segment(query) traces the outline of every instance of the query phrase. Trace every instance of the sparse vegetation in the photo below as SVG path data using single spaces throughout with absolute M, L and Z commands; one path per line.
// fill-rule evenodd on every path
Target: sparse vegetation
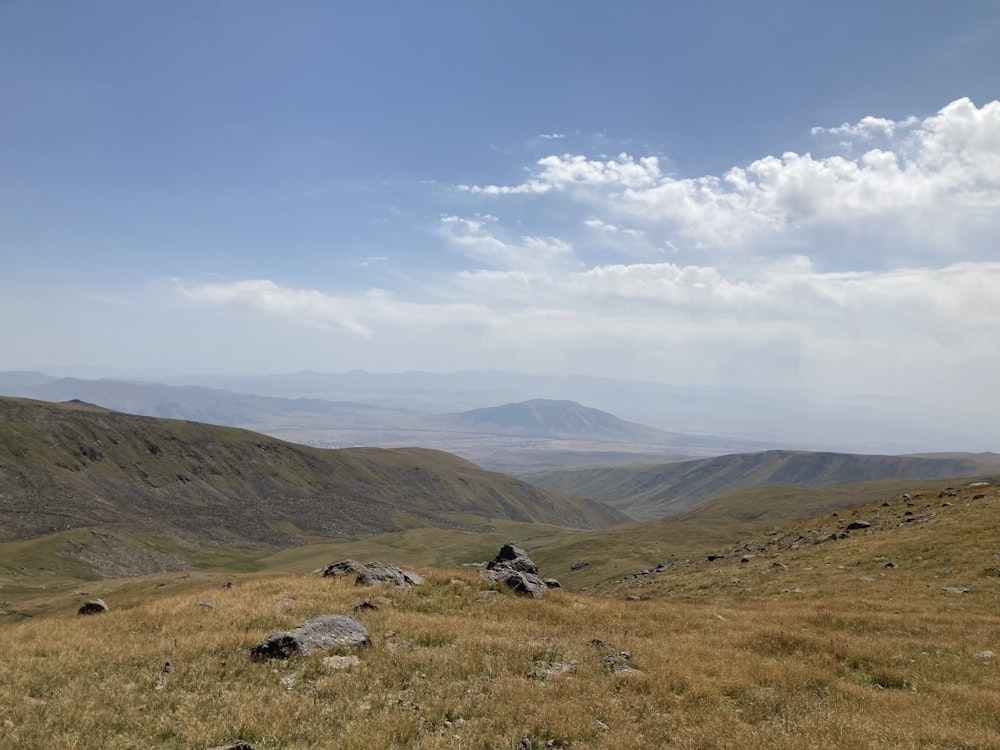
M 209 747 L 239 737 L 265 748 L 319 747 L 614 748 L 813 748 L 988 748 L 1000 746 L 1000 675 L 993 653 L 1000 652 L 999 491 L 958 488 L 944 500 L 935 492 L 911 502 L 926 520 L 906 522 L 907 502 L 898 497 L 760 532 L 730 547 L 702 548 L 656 574 L 628 577 L 601 586 L 596 594 L 550 591 L 537 601 L 494 592 L 470 569 L 422 569 L 428 583 L 408 591 L 358 590 L 348 581 L 289 574 L 177 574 L 115 584 L 108 614 L 82 618 L 72 613 L 84 597 L 105 593 L 98 580 L 59 599 L 60 613 L 0 627 L 0 740 L 4 747 Z M 288 662 L 251 663 L 246 649 L 264 636 L 323 612 L 348 612 L 363 595 L 392 599 L 356 614 L 373 635 L 374 645 L 346 670 L 324 666 L 322 654 Z M 831 541 L 818 540 L 856 517 L 875 521 L 872 526 Z M 770 544 L 769 549 L 742 563 L 735 551 Z M 812 533 L 817 539 L 783 547 L 776 543 Z M 709 561 L 704 553 L 716 549 L 724 556 Z

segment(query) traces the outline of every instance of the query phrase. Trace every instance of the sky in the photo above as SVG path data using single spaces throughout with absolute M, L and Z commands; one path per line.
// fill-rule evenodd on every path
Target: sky
M 854 395 L 903 397 L 947 412 L 1000 414 L 1000 4 L 990 1 L 773 2 L 261 2 L 254 0 L 36 2 L 0 1 L 0 370 L 35 369 L 58 375 L 112 376 L 199 373 L 508 370 L 542 374 L 581 374 L 678 384 L 739 385 L 837 398 Z

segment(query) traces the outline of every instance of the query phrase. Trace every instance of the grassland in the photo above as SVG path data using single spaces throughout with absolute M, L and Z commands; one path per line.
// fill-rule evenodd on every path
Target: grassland
M 538 601 L 495 592 L 471 569 L 422 568 L 428 583 L 407 591 L 357 589 L 347 581 L 284 573 L 174 573 L 137 580 L 94 580 L 55 597 L 49 614 L 0 626 L 0 746 L 7 748 L 207 748 L 239 737 L 263 748 L 652 748 L 1000 748 L 1000 670 L 1000 574 L 1000 491 L 992 487 L 958 488 L 952 496 L 930 485 L 908 500 L 896 494 L 850 509 L 710 541 L 675 539 L 676 558 L 662 572 L 623 576 L 591 587 L 590 593 L 550 591 Z M 288 662 L 252 663 L 246 649 L 267 634 L 321 613 L 349 613 L 362 597 L 379 597 L 377 610 L 357 612 L 375 641 L 348 670 L 333 669 L 318 655 Z M 535 554 L 544 575 L 561 575 L 544 558 L 566 561 L 579 553 L 577 536 Z M 103 616 L 77 617 L 74 610 L 84 598 L 102 594 L 113 610 Z M 848 531 L 860 519 L 872 525 Z

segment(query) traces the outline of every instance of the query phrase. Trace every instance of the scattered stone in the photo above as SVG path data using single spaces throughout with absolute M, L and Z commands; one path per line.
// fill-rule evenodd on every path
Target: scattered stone
M 746 554 L 741 557 L 741 563 L 747 563 L 754 559 L 755 555 L 750 554 Z
M 344 670 L 360 664 L 360 658 L 356 655 L 347 655 L 343 656 L 335 656 L 323 657 L 322 662 L 323 666 L 332 670 Z
M 465 581 L 460 579 L 452 578 L 449 583 L 453 586 L 456 586 L 460 588 L 469 588 L 469 584 Z
M 601 731 L 609 731 L 610 729 L 609 725 L 608 725 L 602 721 L 595 719 L 594 721 L 595 727 Z
M 241 740 L 234 740 L 222 745 L 207 749 L 210 750 L 256 750 L 256 746 L 248 742 Z
M 560 583 L 557 579 L 553 578 L 547 578 L 542 580 L 547 588 L 560 589 L 562 588 Z
M 286 690 L 291 691 L 296 687 L 297 679 L 295 675 L 289 675 L 282 678 L 278 683 Z
M 951 594 L 962 594 L 969 593 L 969 589 L 962 587 L 947 586 L 942 588 L 943 592 Z
M 270 635 L 250 650 L 251 659 L 260 661 L 270 659 L 286 659 L 292 656 L 305 656 L 318 651 L 325 651 L 337 648 L 368 647 L 372 643 L 367 629 L 355 619 L 344 615 L 321 615 L 308 620 L 294 630 L 278 632 Z
M 987 496 L 986 495 L 982 493 L 981 493 L 974 495 L 971 500 L 976 500 L 983 499 Z
M 897 567 L 897 563 L 890 561 L 886 563 L 884 567 L 892 569 Z
M 378 610 L 378 606 L 373 603 L 369 599 L 365 599 L 355 603 L 352 607 L 352 611 L 356 612 L 369 610 L 376 611 Z
M 981 659 L 992 659 L 995 655 L 993 651 L 990 650 L 976 651 L 973 657 Z
M 871 576 L 862 576 L 858 579 L 863 582 L 869 583 L 874 581 L 874 578 Z
M 207 601 L 202 601 L 197 604 L 197 606 L 204 608 L 209 610 L 214 609 L 215 605 L 211 602 Z
M 229 581 L 224 584 L 223 584 L 221 588 L 224 589 L 232 589 L 234 585 L 233 581 Z
M 938 498 L 951 497 L 956 497 L 956 489 L 949 487 L 940 491 Z
M 712 553 L 707 555 L 707 560 L 711 562 L 719 560 L 726 558 L 724 554 L 716 553 Z
M 864 520 L 859 519 L 851 522 L 846 528 L 849 531 L 855 530 L 866 529 L 871 527 L 871 523 Z
M 584 568 L 590 565 L 590 561 L 577 561 L 569 566 L 569 572 L 575 572 Z
M 295 599 L 291 597 L 284 597 L 277 600 L 276 605 L 280 607 L 285 607 L 290 606 L 295 603 Z
M 776 569 L 787 569 L 787 565 L 778 561 L 774 561 L 771 565 L 771 568 Z
M 101 599 L 94 599 L 86 602 L 79 608 L 77 614 L 80 615 L 89 615 L 105 613 L 109 611 L 109 609 L 105 602 Z
M 644 672 L 628 664 L 628 661 L 632 656 L 631 652 L 624 651 L 617 655 L 609 655 L 602 658 L 602 661 L 611 672 L 619 676 L 630 677 L 645 676 Z

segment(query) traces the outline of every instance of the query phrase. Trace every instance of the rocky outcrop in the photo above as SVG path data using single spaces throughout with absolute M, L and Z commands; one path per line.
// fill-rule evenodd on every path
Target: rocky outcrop
M 341 648 L 363 648 L 371 645 L 370 635 L 362 623 L 349 616 L 332 614 L 313 617 L 292 630 L 279 632 L 270 635 L 250 650 L 251 659 L 260 661 L 272 659 L 285 659 L 295 656 L 306 656 L 312 653 Z
M 392 564 L 383 564 L 379 562 L 361 563 L 348 559 L 327 566 L 323 571 L 323 577 L 340 577 L 354 575 L 356 585 L 363 586 L 371 586 L 380 583 L 388 583 L 398 588 L 406 588 L 423 584 L 426 580 L 417 573 L 404 570 Z
M 537 597 L 541 596 L 546 588 L 546 584 L 538 575 L 538 568 L 530 558 L 527 552 L 514 541 L 503 545 L 498 553 L 488 564 L 486 570 L 482 572 L 488 580 L 505 585 L 519 595 Z

